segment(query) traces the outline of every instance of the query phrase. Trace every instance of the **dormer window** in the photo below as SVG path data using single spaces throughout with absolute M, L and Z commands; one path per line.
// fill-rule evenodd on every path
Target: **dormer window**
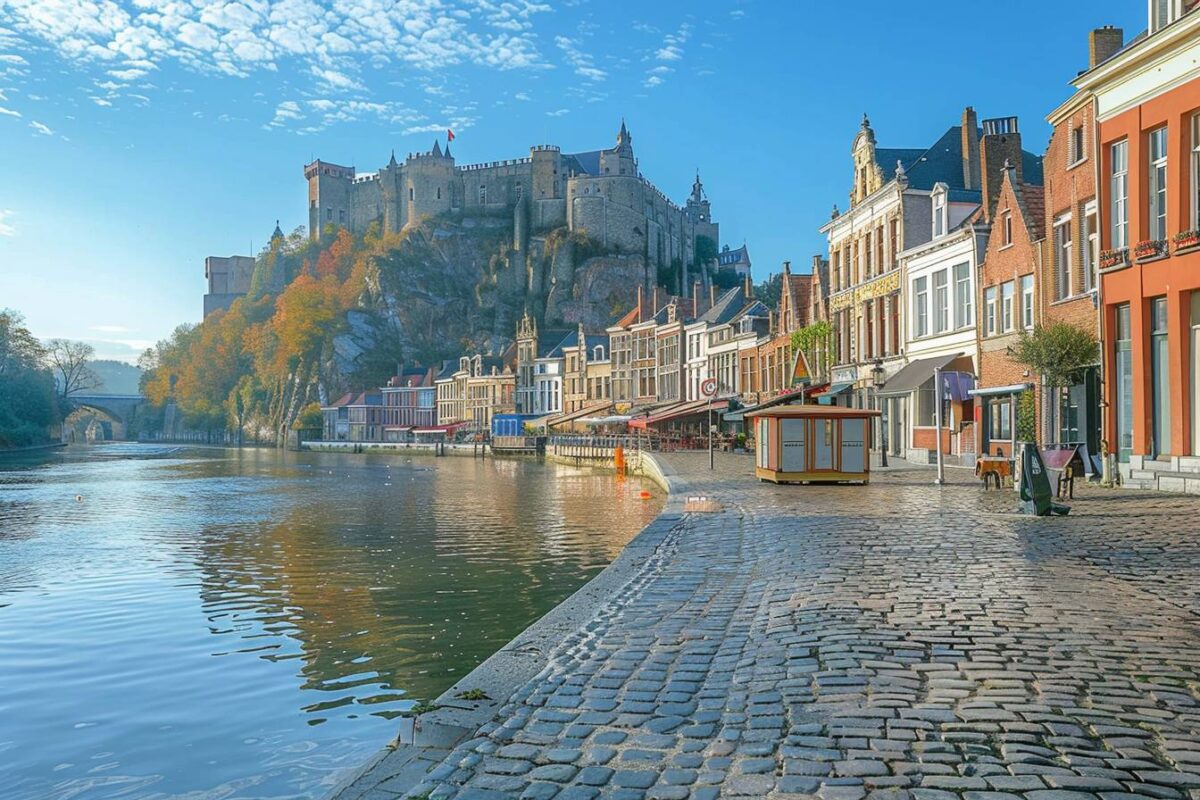
M 932 201 L 933 207 L 932 211 L 933 219 L 933 235 L 935 238 L 945 235 L 948 230 L 948 210 L 947 195 L 944 188 L 939 187 L 934 190 Z
M 1186 5 L 1183 0 L 1149 0 L 1150 22 L 1150 33 L 1152 34 L 1170 24 L 1183 15 L 1182 5 Z
M 593 360 L 597 361 L 601 361 L 605 360 L 605 349 L 603 345 L 598 345 L 594 347 L 593 354 Z

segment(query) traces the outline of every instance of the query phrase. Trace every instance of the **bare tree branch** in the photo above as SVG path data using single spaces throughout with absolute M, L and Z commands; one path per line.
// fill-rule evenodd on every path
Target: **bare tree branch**
M 48 363 L 55 373 L 61 397 L 68 402 L 73 395 L 96 389 L 101 385 L 101 381 L 87 364 L 94 358 L 94 349 L 91 345 L 81 342 L 63 339 L 51 339 L 46 343 Z

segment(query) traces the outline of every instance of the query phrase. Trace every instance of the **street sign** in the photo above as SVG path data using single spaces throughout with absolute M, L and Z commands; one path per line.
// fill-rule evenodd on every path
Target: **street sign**
M 718 384 L 715 378 L 708 378 L 703 381 L 700 386 L 700 393 L 706 398 L 713 398 L 717 393 Z
M 803 351 L 797 348 L 792 365 L 791 386 L 805 386 L 811 381 L 811 373 L 807 359 Z

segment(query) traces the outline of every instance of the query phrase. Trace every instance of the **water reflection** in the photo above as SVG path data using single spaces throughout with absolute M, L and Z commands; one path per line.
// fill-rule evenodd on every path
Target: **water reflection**
M 421 699 L 434 697 L 602 568 L 661 506 L 638 498 L 641 485 L 598 474 L 538 463 L 243 451 L 185 451 L 122 446 L 56 456 L 49 464 L 8 466 L 0 475 L 0 643 L 0 760 L 7 798 L 315 797 L 392 736 L 395 716 Z

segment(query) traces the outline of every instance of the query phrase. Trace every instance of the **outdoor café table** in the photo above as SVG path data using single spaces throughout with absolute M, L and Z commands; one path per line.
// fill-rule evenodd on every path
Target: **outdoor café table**
M 982 456 L 977 459 L 975 474 L 984 480 L 985 489 L 989 487 L 988 475 L 995 475 L 997 482 L 997 488 L 1002 488 L 1006 479 L 1011 479 L 1013 472 L 1013 460 L 1000 456 Z

